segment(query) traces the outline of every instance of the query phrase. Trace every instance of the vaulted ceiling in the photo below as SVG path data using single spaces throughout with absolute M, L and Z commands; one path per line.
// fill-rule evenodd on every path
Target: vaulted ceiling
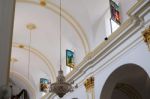
M 60 29 L 60 13 L 59 4 L 60 0 L 46 0 L 46 6 L 42 6 L 39 4 L 40 0 L 17 0 L 16 3 L 14 25 L 12 51 L 11 57 L 17 60 L 11 63 L 11 71 L 16 73 L 22 76 L 31 83 L 33 87 L 38 88 L 39 86 L 39 79 L 44 77 L 50 79 L 52 82 L 55 81 L 57 74 L 58 69 L 59 71 L 59 58 L 60 58 L 59 54 L 60 46 L 59 48 L 60 41 L 59 37 Z M 95 39 L 95 33 L 93 33 L 96 26 L 97 22 L 105 12 L 108 8 L 109 5 L 108 0 L 62 0 L 62 25 L 61 23 L 62 31 L 61 29 L 62 37 L 62 41 L 61 39 L 62 44 L 61 48 L 62 56 L 61 58 L 63 67 L 65 70 L 65 50 L 68 49 L 74 50 L 75 54 L 75 61 L 77 66 L 89 52 L 97 46 L 93 46 Z M 37 27 L 30 31 L 27 27 L 27 25 L 32 23 Z M 29 53 L 29 45 L 31 48 Z M 29 41 L 31 36 L 31 42 Z M 29 56 L 30 53 L 30 58 Z

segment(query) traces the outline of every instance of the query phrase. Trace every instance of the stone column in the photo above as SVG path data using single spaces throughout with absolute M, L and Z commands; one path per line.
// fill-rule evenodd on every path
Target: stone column
M 10 63 L 10 58 L 11 52 L 12 42 L 13 26 L 14 17 L 15 5 L 15 0 L 0 0 L 0 86 L 6 86 L 8 82 L 9 75 Z

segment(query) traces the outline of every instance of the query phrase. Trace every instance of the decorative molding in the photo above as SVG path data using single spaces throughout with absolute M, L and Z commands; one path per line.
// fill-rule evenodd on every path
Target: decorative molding
M 84 87 L 85 86 L 87 92 L 94 88 L 94 77 L 90 77 L 87 79 L 86 80 L 84 83 Z
M 149 28 L 145 29 L 142 33 L 143 33 L 143 37 L 145 42 L 147 45 L 150 51 L 150 25 Z
M 132 6 L 127 13 L 129 16 L 135 15 L 135 13 L 139 12 L 140 9 L 144 6 L 145 6 L 146 2 L 147 4 L 150 3 L 150 1 L 148 0 L 137 0 L 137 3 Z
M 128 39 L 134 35 L 142 28 L 143 28 L 143 20 L 141 20 L 141 18 L 144 19 L 143 17 L 149 13 L 149 11 L 144 11 L 147 10 L 150 6 L 148 6 L 149 2 L 145 4 L 145 2 L 144 1 L 145 6 L 144 6 L 140 9 L 139 10 L 140 11 L 135 14 L 137 15 L 134 15 L 127 20 L 124 24 L 122 24 L 120 28 L 111 35 L 107 41 L 106 43 L 106 41 L 102 42 L 99 46 L 87 55 L 84 59 L 73 71 L 68 74 L 66 78 L 67 78 L 68 81 L 76 80 L 81 77 L 81 76 L 85 74 L 85 72 L 91 68 L 93 68 L 97 63 L 101 61 L 111 53 L 122 44 Z M 97 68 L 99 69 L 103 67 L 104 66 L 100 66 L 100 67 Z M 137 8 L 138 9 L 138 5 Z M 106 64 L 105 62 L 104 64 Z
M 121 25 L 121 27 L 110 36 L 108 40 L 103 42 L 96 48 L 92 51 L 88 53 L 84 59 L 79 65 L 74 68 L 74 70 L 69 73 L 66 77 L 67 81 L 77 80 L 79 78 L 85 74 L 89 69 L 95 67 L 97 63 L 101 61 L 111 53 L 115 49 L 126 41 L 131 37 L 137 33 L 140 29 L 144 27 L 143 25 L 146 25 L 147 23 L 144 24 L 144 16 L 146 16 L 149 12 L 148 8 L 149 9 L 150 8 L 148 0 L 138 0 L 138 5 L 140 6 L 134 6 L 134 9 L 138 9 L 137 13 L 132 7 L 129 12 L 132 13 L 127 21 Z M 132 44 L 128 45 L 118 53 L 112 58 L 110 59 L 111 63 L 114 59 L 115 56 L 117 59 L 120 55 L 120 53 L 122 54 L 121 55 L 125 53 L 126 52 L 122 53 L 121 52 L 122 50 L 123 52 L 125 48 L 126 51 L 134 47 L 138 43 L 142 41 L 142 37 L 137 37 L 136 40 L 133 40 L 134 44 Z M 98 71 L 105 67 L 108 65 L 104 65 L 108 63 L 108 62 L 107 60 L 107 63 L 103 63 L 103 65 L 98 67 L 97 66 L 97 70 L 91 72 L 94 74 L 94 72 Z M 79 83 L 81 83 L 85 80 L 83 80 Z M 131 10 L 132 8 L 132 12 Z M 134 11 L 134 15 L 133 13 Z M 140 40 L 138 39 L 140 38 Z M 91 76 L 91 73 L 90 74 Z

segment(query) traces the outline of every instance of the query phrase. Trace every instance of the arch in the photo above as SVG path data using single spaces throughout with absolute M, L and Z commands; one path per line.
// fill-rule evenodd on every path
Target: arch
M 34 88 L 28 80 L 20 74 L 16 72 L 12 71 L 10 71 L 10 79 L 13 79 L 12 76 L 18 80 L 18 82 L 26 86 L 26 90 L 27 88 L 28 92 L 31 92 L 31 94 L 29 94 L 31 98 L 32 99 L 36 99 L 36 89 L 34 89 Z
M 115 86 L 114 90 L 119 91 L 123 93 L 127 96 L 129 97 L 127 98 L 134 99 L 142 99 L 142 98 L 140 94 L 135 88 L 128 84 L 120 83 L 119 83 Z M 113 97 L 113 96 L 112 95 L 112 97 Z
M 80 24 L 79 24 L 75 18 L 66 11 L 63 9 L 62 10 L 62 16 L 75 30 L 80 39 L 81 39 L 83 47 L 84 47 L 85 55 L 89 53 L 90 52 L 90 48 L 87 37 L 85 32 L 82 28 Z M 48 5 L 44 7 L 50 10 L 59 15 L 60 12 L 58 11 L 60 11 L 59 6 L 49 1 L 46 2 L 49 2 L 46 4 Z M 21 2 L 30 3 L 38 5 L 40 5 L 37 1 L 25 0 L 16 0 L 16 2 Z
M 46 65 L 47 67 L 48 65 L 49 71 L 50 71 L 52 75 L 51 80 L 54 81 L 56 80 L 56 70 L 55 70 L 53 65 L 52 64 L 49 60 L 50 59 L 46 59 L 48 58 L 41 53 L 41 52 L 36 49 L 31 47 L 31 52 L 40 58 Z M 12 47 L 20 48 L 18 47 L 21 45 L 23 45 L 15 42 L 13 42 Z M 30 48 L 28 46 L 24 45 L 23 44 L 24 47 L 20 49 L 27 50 Z
M 114 89 L 116 89 L 122 92 L 128 96 L 132 99 L 147 99 L 147 97 L 150 97 L 150 95 L 148 95 L 148 93 L 150 90 L 150 80 L 148 75 L 146 71 L 145 73 L 145 70 L 139 66 L 135 64 L 127 64 L 120 66 L 120 67 L 113 71 L 107 79 L 103 87 L 100 95 L 100 99 L 112 99 L 112 94 L 113 96 Z M 131 93 L 132 91 L 132 96 L 131 94 L 129 95 L 128 93 Z M 134 98 L 131 97 L 134 95 Z

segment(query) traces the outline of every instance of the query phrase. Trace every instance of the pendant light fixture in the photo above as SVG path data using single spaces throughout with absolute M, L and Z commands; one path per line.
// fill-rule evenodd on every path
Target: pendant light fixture
M 30 23 L 26 25 L 26 27 L 29 31 L 29 38 L 28 51 L 28 81 L 30 78 L 30 65 L 31 51 L 31 31 L 35 29 L 36 29 L 36 25 L 32 23 Z
M 50 92 L 54 93 L 60 97 L 61 98 L 67 93 L 73 90 L 73 88 L 71 84 L 67 82 L 66 81 L 64 76 L 63 73 L 61 59 L 61 0 L 60 1 L 60 71 L 59 69 L 58 74 L 56 82 L 51 84 L 50 88 Z

